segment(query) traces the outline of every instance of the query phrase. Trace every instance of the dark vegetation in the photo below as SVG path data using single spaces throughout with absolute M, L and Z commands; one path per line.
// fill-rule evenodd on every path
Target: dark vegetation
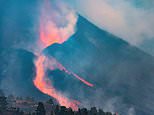
M 87 108 L 79 108 L 78 111 L 74 111 L 70 108 L 66 108 L 65 106 L 61 106 L 57 104 L 54 104 L 54 103 L 53 99 L 49 99 L 48 101 L 44 102 L 37 102 L 33 100 L 35 99 L 28 97 L 25 98 L 21 97 L 15 97 L 12 95 L 11 95 L 7 97 L 0 91 L 0 115 L 117 115 L 117 113 L 112 114 L 111 112 L 105 112 L 101 109 L 97 110 L 97 108 L 96 107 L 92 107 L 89 111 Z M 27 110 L 25 108 L 27 107 L 28 107 Z M 17 104 L 12 104 L 15 103 Z M 24 109 L 23 106 L 25 107 Z M 25 109 L 25 111 L 23 110 Z

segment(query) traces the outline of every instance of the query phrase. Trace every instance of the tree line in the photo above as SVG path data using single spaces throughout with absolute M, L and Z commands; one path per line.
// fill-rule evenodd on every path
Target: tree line
M 47 111 L 45 107 L 43 102 L 38 102 L 38 104 L 35 111 L 34 111 L 27 113 L 26 113 L 22 110 L 19 109 L 21 108 L 15 108 L 15 107 L 10 109 L 8 106 L 7 97 L 2 94 L 1 90 L 0 92 L 0 115 L 119 115 L 116 113 L 112 114 L 111 112 L 105 112 L 101 109 L 97 110 L 97 108 L 96 107 L 92 107 L 92 108 L 88 110 L 87 108 L 79 108 L 78 111 L 74 111 L 70 108 L 66 108 L 65 106 L 55 105 L 52 99 L 48 100 L 47 103 L 52 105 L 52 107 L 50 111 L 50 113 L 45 112 Z

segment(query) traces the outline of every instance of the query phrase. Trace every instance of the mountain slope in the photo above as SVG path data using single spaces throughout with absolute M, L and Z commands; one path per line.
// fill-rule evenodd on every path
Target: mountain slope
M 0 89 L 2 89 L 6 95 L 8 95 L 12 94 L 16 96 L 21 96 L 25 97 L 26 96 L 35 97 L 35 99 L 41 99 L 49 97 L 44 95 L 37 89 L 36 89 L 33 83 L 33 79 L 35 75 L 35 66 L 33 62 L 33 61 L 36 57 L 34 54 L 28 51 L 21 49 L 17 49 L 9 48 L 7 49 L 1 49 L 0 54 L 0 60 L 1 58 L 0 65 Z
M 60 62 L 68 69 L 82 76 L 89 81 L 95 84 L 95 87 L 88 91 L 84 89 L 79 89 L 82 93 L 77 95 L 83 103 L 87 98 L 86 105 L 90 105 L 92 103 L 100 107 L 104 106 L 105 109 L 113 109 L 113 111 L 119 111 L 125 115 L 127 111 L 129 112 L 135 110 L 137 115 L 152 115 L 154 112 L 153 105 L 154 107 L 154 70 L 153 72 L 154 66 L 154 58 L 151 56 L 122 40 L 111 34 L 98 28 L 94 25 L 89 22 L 85 19 L 83 17 L 79 16 L 76 33 L 67 41 L 61 45 L 55 44 L 47 48 L 45 51 L 48 55 L 52 55 L 54 57 Z M 71 92 L 72 96 L 74 94 Z M 76 94 L 76 91 L 73 92 Z

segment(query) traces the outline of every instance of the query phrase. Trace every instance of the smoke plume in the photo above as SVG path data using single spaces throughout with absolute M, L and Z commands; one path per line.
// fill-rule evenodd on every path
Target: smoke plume
M 42 47 L 44 48 L 54 43 L 60 43 L 60 44 L 67 40 L 73 33 L 74 35 L 75 30 L 75 26 L 77 19 L 77 15 L 76 17 L 75 12 L 63 3 L 62 2 L 54 3 L 50 4 L 50 1 L 45 0 L 47 1 L 42 5 L 41 9 L 40 20 L 40 31 L 39 29 L 40 35 L 40 44 L 38 45 L 43 45 Z
M 147 1 L 145 0 L 138 0 L 141 2 L 137 2 L 137 0 L 133 0 L 129 1 L 125 0 L 96 0 L 98 1 L 90 0 L 79 0 L 73 1 L 69 0 L 69 4 L 71 4 L 78 12 L 89 20 L 91 21 L 99 27 L 110 32 L 115 35 L 122 38 L 123 39 L 134 45 L 139 46 L 146 40 L 150 40 L 154 39 L 154 14 L 154 10 L 152 7 L 154 3 L 152 0 Z
M 40 51 L 35 53 L 38 57 L 35 61 L 36 71 L 36 75 L 34 80 L 34 84 L 41 92 L 50 96 L 56 99 L 59 103 L 59 104 L 67 107 L 71 107 L 72 109 L 77 110 L 80 103 L 78 101 L 70 99 L 65 96 L 54 88 L 51 81 L 46 77 L 46 73 L 45 75 L 47 69 L 50 68 L 50 70 L 59 69 L 70 75 L 72 75 L 78 79 L 82 82 L 91 87 L 93 86 L 93 85 L 76 74 L 72 72 L 70 72 L 61 64 L 52 57 L 50 59 L 43 54 L 42 53 L 43 49 L 55 43 L 59 43 L 60 44 L 66 41 L 75 31 L 75 26 L 77 19 L 77 18 L 74 12 L 62 3 L 52 5 L 48 0 L 46 0 L 43 5 L 41 9 L 40 21 L 39 36 L 38 46 L 36 48 L 40 49 Z

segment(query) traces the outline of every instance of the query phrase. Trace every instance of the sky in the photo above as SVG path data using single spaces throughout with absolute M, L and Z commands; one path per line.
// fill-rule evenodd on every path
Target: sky
M 73 8 L 81 15 L 85 17 L 90 21 L 102 29 L 107 31 L 119 37 L 128 42 L 132 45 L 134 45 L 148 53 L 154 56 L 154 7 L 153 9 L 154 1 L 152 0 L 65 0 L 66 4 L 67 3 Z

